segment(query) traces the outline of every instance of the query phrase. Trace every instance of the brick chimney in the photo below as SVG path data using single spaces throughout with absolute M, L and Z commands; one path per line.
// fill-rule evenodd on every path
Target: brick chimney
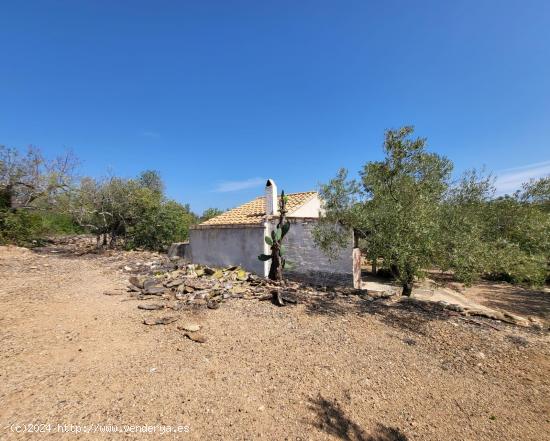
M 278 204 L 277 189 L 276 185 L 272 179 L 268 179 L 266 183 L 265 190 L 266 214 L 267 215 L 278 215 Z

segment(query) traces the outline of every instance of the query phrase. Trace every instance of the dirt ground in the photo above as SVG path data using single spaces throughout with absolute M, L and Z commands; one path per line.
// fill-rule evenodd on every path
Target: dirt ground
M 143 311 L 126 295 L 108 296 L 103 293 L 126 286 L 128 275 L 121 271 L 126 256 L 74 256 L 0 246 L 0 335 L 2 346 L 0 370 L 0 439 L 92 439 L 297 440 L 550 440 L 550 342 L 548 333 L 489 321 L 469 322 L 454 313 L 367 300 L 325 292 L 301 298 L 299 305 L 278 308 L 267 301 L 236 299 L 225 301 L 219 309 L 178 310 L 179 321 L 163 326 L 145 326 L 143 319 L 167 315 L 161 311 Z M 514 308 L 528 308 L 545 317 L 548 306 L 547 294 L 515 305 L 523 296 L 502 285 L 499 293 L 486 284 L 483 299 L 488 302 L 511 302 Z M 185 338 L 176 326 L 188 322 L 200 323 L 208 341 L 202 345 Z

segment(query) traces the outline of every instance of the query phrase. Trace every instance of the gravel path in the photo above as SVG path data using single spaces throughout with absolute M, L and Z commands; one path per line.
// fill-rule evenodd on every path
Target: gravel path
M 40 438 L 24 424 L 37 423 L 47 439 L 89 439 L 314 440 L 550 440 L 550 347 L 548 334 L 501 324 L 496 328 L 464 322 L 460 317 L 410 306 L 392 306 L 381 301 L 367 302 L 357 297 L 323 293 L 304 298 L 299 305 L 280 308 L 255 300 L 229 300 L 218 309 L 171 311 L 179 320 L 164 326 L 145 326 L 143 319 L 168 316 L 166 311 L 143 311 L 126 295 L 103 295 L 126 285 L 127 276 L 119 270 L 123 256 L 117 258 L 41 255 L 24 249 L 0 247 L 0 335 L 2 346 L 0 377 L 0 440 Z M 200 324 L 207 343 L 192 342 L 177 327 L 187 323 Z M 126 433 L 98 433 L 116 428 Z M 75 434 L 75 430 L 91 430 L 97 433 Z M 148 430 L 152 433 L 127 433 Z

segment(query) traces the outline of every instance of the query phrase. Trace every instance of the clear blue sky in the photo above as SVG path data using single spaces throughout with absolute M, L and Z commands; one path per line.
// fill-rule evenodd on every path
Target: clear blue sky
M 520 178 L 550 173 L 550 1 L 529 1 L 365 1 L 50 1 L 1 1 L 0 8 L 0 144 L 20 147 L 35 144 L 51 155 L 69 146 L 82 160 L 81 174 L 100 176 L 110 170 L 129 177 L 144 169 L 159 169 L 166 182 L 169 196 L 189 204 L 198 212 L 209 206 L 229 208 L 262 192 L 263 179 L 271 177 L 288 192 L 311 190 L 334 175 L 339 167 L 347 167 L 354 174 L 366 160 L 380 159 L 383 129 L 408 124 L 416 125 L 417 134 L 428 138 L 430 148 L 454 160 L 457 172 L 483 165 L 501 175 L 501 188 L 512 188 Z

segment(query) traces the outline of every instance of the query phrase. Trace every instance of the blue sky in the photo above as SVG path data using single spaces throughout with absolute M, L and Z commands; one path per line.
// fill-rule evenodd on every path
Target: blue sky
M 366 161 L 379 159 L 384 129 L 409 124 L 415 125 L 417 134 L 428 138 L 429 148 L 454 160 L 457 174 L 468 168 L 484 166 L 498 174 L 501 191 L 511 191 L 521 179 L 550 173 L 550 3 L 546 1 L 320 1 L 44 1 L 0 1 L 0 144 L 19 147 L 35 144 L 51 155 L 70 147 L 82 160 L 81 174 L 101 176 L 110 171 L 129 177 L 144 169 L 158 169 L 166 181 L 168 194 L 199 212 L 208 207 L 230 208 L 261 193 L 264 180 L 271 176 L 287 192 L 311 190 L 334 175 L 339 167 L 348 167 L 353 175 Z

